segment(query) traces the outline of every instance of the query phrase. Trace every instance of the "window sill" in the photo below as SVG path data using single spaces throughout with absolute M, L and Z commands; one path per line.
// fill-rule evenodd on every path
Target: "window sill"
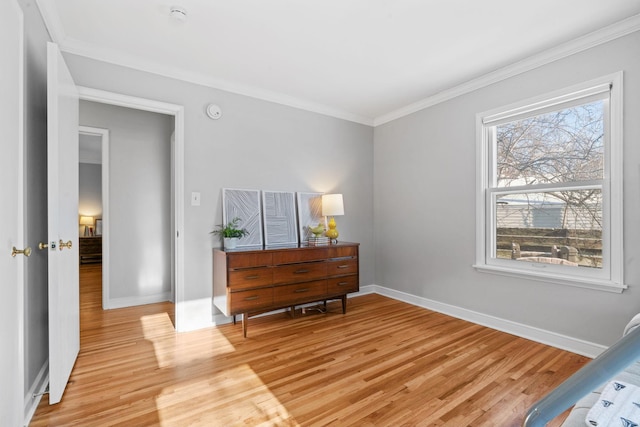
M 627 286 L 607 280 L 591 279 L 564 276 L 552 273 L 536 272 L 529 272 L 517 269 L 508 268 L 500 266 L 481 264 L 474 264 L 473 267 L 478 271 L 484 273 L 489 273 L 551 283 L 596 290 L 615 293 L 622 293 Z

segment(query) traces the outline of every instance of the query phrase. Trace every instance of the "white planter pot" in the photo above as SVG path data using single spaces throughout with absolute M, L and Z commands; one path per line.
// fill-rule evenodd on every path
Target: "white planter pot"
M 238 246 L 237 245 L 238 238 L 224 238 L 224 249 L 234 249 Z

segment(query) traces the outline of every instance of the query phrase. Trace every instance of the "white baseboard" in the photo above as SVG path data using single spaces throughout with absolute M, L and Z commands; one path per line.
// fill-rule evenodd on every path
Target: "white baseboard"
M 359 292 L 353 293 L 347 295 L 348 298 L 365 295 L 373 293 L 380 293 L 376 290 L 381 287 L 371 284 L 373 285 L 369 285 L 361 286 Z
M 211 297 L 206 298 L 193 299 L 180 302 L 175 305 L 176 315 L 176 328 L 178 332 L 187 332 L 212 327 L 216 325 L 212 316 L 212 313 L 214 309 Z
M 605 346 L 531 326 L 496 317 L 425 298 L 377 285 L 376 284 L 361 286 L 359 292 L 348 294 L 349 298 L 375 293 L 381 295 L 467 321 L 501 331 L 588 357 L 594 358 L 607 349 Z M 219 325 L 231 322 L 232 318 L 217 313 L 214 317 L 214 324 Z
M 33 383 L 26 393 L 24 400 L 24 425 L 28 426 L 47 387 L 49 382 L 48 359 L 41 368 Z
M 130 297 L 116 298 L 110 298 L 108 302 L 108 309 L 114 309 L 150 304 L 171 301 L 172 296 L 170 292 L 165 292 L 163 293 L 145 296 Z
M 608 348 L 605 346 L 534 327 L 488 315 L 470 310 L 447 304 L 377 285 L 368 285 L 360 288 L 360 292 L 352 296 L 375 293 L 444 314 L 528 339 L 588 357 L 594 358 Z
M 216 326 L 231 323 L 232 321 L 232 317 L 230 316 L 228 317 L 223 314 L 219 313 L 221 314 L 215 314 L 214 317 L 213 321 Z

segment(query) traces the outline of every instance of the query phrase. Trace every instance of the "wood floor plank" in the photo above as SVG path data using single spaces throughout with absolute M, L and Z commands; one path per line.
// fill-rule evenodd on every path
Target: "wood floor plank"
M 61 404 L 49 406 L 45 395 L 36 411 L 30 426 L 371 426 L 520 426 L 527 408 L 587 362 L 587 358 L 380 296 L 368 295 L 348 299 L 348 313 L 343 316 L 339 301 L 329 302 L 329 313 L 282 313 L 251 318 L 250 337 L 243 338 L 241 325 L 228 325 L 180 334 L 174 332 L 173 304 L 165 303 L 105 311 L 101 309 L 100 265 L 81 266 L 81 350 Z M 549 424 L 558 427 L 560 419 Z

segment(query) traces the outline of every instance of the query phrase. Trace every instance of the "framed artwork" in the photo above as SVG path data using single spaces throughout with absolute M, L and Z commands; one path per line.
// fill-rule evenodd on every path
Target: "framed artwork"
M 237 247 L 262 247 L 263 243 L 262 232 L 261 211 L 260 190 L 233 189 L 223 188 L 222 198 L 223 204 L 223 224 L 226 224 L 236 218 L 240 218 L 239 226 L 248 230 L 250 235 L 238 240 Z
M 289 246 L 298 244 L 298 238 L 296 214 L 295 192 L 262 191 L 263 203 L 263 212 L 265 239 L 265 245 L 269 246 L 284 245 Z
M 298 223 L 301 242 L 306 242 L 312 234 L 310 228 L 315 227 L 320 223 L 324 223 L 324 219 L 322 215 L 322 193 L 317 193 L 297 192 Z

